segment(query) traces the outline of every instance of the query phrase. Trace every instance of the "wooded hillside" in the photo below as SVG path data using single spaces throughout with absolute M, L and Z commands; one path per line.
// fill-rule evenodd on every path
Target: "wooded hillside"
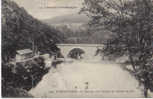
M 58 31 L 54 28 L 47 25 L 38 20 L 27 13 L 24 8 L 20 8 L 15 2 L 8 0 L 2 0 L 2 50 L 3 56 L 2 54 L 3 60 L 3 61 L 7 61 L 11 58 L 15 56 L 16 52 L 16 50 L 27 48 L 30 48 L 36 51 L 38 50 L 42 52 L 47 52 L 55 50 L 56 47 L 55 44 L 61 41 L 62 41 L 62 39 L 59 34 L 59 31 Z

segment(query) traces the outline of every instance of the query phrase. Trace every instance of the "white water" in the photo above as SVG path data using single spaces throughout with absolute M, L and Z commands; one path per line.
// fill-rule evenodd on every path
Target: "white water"
M 34 89 L 30 90 L 30 93 L 35 97 L 41 98 L 62 97 L 100 97 L 102 98 L 107 97 L 111 98 L 112 97 L 134 97 L 138 98 L 143 96 L 141 89 L 141 88 L 138 87 L 138 83 L 128 72 L 121 69 L 119 65 L 112 62 L 106 61 L 101 61 L 101 57 L 93 57 L 92 61 L 88 59 L 86 61 L 85 59 L 81 61 L 67 62 L 63 63 L 56 68 L 58 69 L 51 68 L 51 69 L 48 74 L 46 74 L 36 87 Z M 88 82 L 88 89 L 86 89 L 87 85 L 84 83 Z M 60 91 L 64 91 L 65 92 L 60 92 Z

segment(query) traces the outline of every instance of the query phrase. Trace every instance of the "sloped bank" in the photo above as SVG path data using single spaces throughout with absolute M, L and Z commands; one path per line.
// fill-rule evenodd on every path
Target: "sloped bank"
M 48 72 L 50 68 L 45 66 L 45 59 L 41 57 L 40 57 L 24 62 L 20 62 L 15 64 L 17 65 L 11 64 L 4 64 L 2 63 L 2 94 L 3 97 L 33 97 L 28 92 L 32 87 L 33 89 L 47 72 L 48 74 Z

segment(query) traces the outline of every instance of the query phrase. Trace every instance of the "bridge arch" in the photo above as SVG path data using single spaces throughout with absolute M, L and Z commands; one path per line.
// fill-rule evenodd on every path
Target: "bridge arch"
M 86 53 L 84 49 L 79 47 L 74 47 L 76 48 L 72 48 L 69 52 L 67 56 L 67 57 L 77 59 L 83 58 L 83 56 L 81 55 Z
M 79 48 L 83 50 L 84 50 L 85 53 L 85 57 L 88 57 L 92 58 L 94 56 L 97 49 L 97 47 L 103 47 L 103 44 L 57 44 L 57 46 L 61 49 L 61 53 L 65 56 L 63 57 L 67 57 L 67 56 L 71 50 L 75 48 Z

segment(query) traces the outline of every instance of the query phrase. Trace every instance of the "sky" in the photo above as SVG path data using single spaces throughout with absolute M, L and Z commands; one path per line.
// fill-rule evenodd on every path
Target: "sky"
M 82 4 L 83 0 L 12 0 L 15 1 L 20 7 L 24 7 L 28 13 L 32 15 L 34 17 L 41 20 L 53 18 L 57 16 L 60 16 L 68 14 L 74 14 L 78 13 L 80 9 L 82 6 Z M 64 7 L 68 7 L 69 8 L 64 8 Z M 72 7 L 74 8 L 71 8 Z

